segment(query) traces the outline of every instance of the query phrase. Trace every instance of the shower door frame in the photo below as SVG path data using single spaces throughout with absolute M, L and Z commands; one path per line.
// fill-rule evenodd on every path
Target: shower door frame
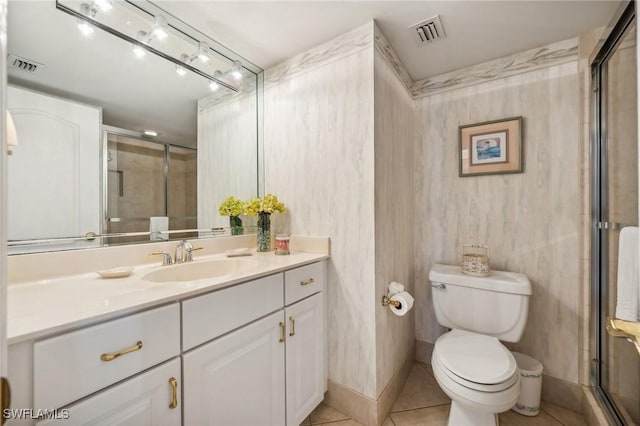
M 606 326 L 609 269 L 607 260 L 609 247 L 608 232 L 613 229 L 608 224 L 608 182 L 607 127 L 606 123 L 607 113 L 607 62 L 623 39 L 629 26 L 636 20 L 635 2 L 631 1 L 621 7 L 606 39 L 591 63 L 591 216 L 591 310 L 590 351 L 591 357 L 590 380 L 596 396 L 604 407 L 606 413 L 613 424 L 621 426 L 625 424 L 621 413 L 607 390 L 603 388 L 602 362 L 607 359 L 607 349 L 603 336 L 607 335 Z

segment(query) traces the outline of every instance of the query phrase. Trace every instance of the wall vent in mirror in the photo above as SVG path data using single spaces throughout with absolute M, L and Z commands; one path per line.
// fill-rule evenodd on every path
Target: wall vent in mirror
M 44 64 L 39 63 L 33 60 L 24 58 L 12 54 L 8 54 L 8 63 L 9 67 L 30 73 L 34 73 L 39 72 L 45 67 Z

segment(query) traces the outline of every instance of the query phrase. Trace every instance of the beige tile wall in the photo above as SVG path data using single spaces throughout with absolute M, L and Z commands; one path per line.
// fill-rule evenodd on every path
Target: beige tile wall
M 528 324 L 521 340 L 514 348 L 541 361 L 548 375 L 574 383 L 578 383 L 579 267 L 579 208 L 578 84 L 576 60 L 495 81 L 426 97 L 418 101 L 418 121 L 421 126 L 421 137 L 416 156 L 418 181 L 416 202 L 417 246 L 416 261 L 417 339 L 433 343 L 441 331 L 432 313 L 428 280 L 429 267 L 435 262 L 459 264 L 462 243 L 488 244 L 491 249 L 491 265 L 495 269 L 523 272 L 531 279 L 533 287 Z M 458 176 L 458 126 L 514 116 L 524 116 L 524 173 L 462 178 Z

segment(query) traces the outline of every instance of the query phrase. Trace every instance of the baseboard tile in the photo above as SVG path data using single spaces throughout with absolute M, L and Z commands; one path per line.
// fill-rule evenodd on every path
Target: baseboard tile
M 378 398 L 377 403 L 377 425 L 381 425 L 389 414 L 411 372 L 416 360 L 415 358 L 416 348 L 412 346 L 405 361 L 400 368 L 394 375 L 381 394 Z
M 542 384 L 542 393 L 541 398 L 545 401 L 568 409 L 577 412 L 582 412 L 583 406 L 583 392 L 580 385 L 551 376 L 543 375 Z
M 583 399 L 581 411 L 589 426 L 608 426 L 612 424 L 609 420 L 602 407 L 598 402 L 591 387 L 587 386 L 582 386 Z
M 373 414 L 377 413 L 376 406 L 376 401 L 367 397 L 359 392 L 343 386 L 329 379 L 328 382 L 328 390 L 325 395 L 324 403 L 329 406 L 347 415 L 356 421 L 366 426 L 371 425 Z
M 416 349 L 412 347 L 406 359 L 400 368 L 394 375 L 377 400 L 372 399 L 358 392 L 328 379 L 328 390 L 325 395 L 324 403 L 329 406 L 347 415 L 356 421 L 366 426 L 380 426 L 384 422 L 401 391 L 414 365 Z

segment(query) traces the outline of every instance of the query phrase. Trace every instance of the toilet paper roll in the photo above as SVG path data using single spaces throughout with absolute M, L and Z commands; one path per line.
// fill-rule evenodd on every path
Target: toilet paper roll
M 393 281 L 395 282 L 391 282 L 388 286 L 388 292 L 389 296 L 393 296 L 394 295 L 405 291 L 405 287 L 403 284 Z
M 400 302 L 400 306 L 396 307 L 390 304 L 389 307 L 394 314 L 399 316 L 403 316 L 412 309 L 414 302 L 414 298 L 407 292 L 401 292 L 394 295 L 389 299 L 392 301 L 396 301 Z

